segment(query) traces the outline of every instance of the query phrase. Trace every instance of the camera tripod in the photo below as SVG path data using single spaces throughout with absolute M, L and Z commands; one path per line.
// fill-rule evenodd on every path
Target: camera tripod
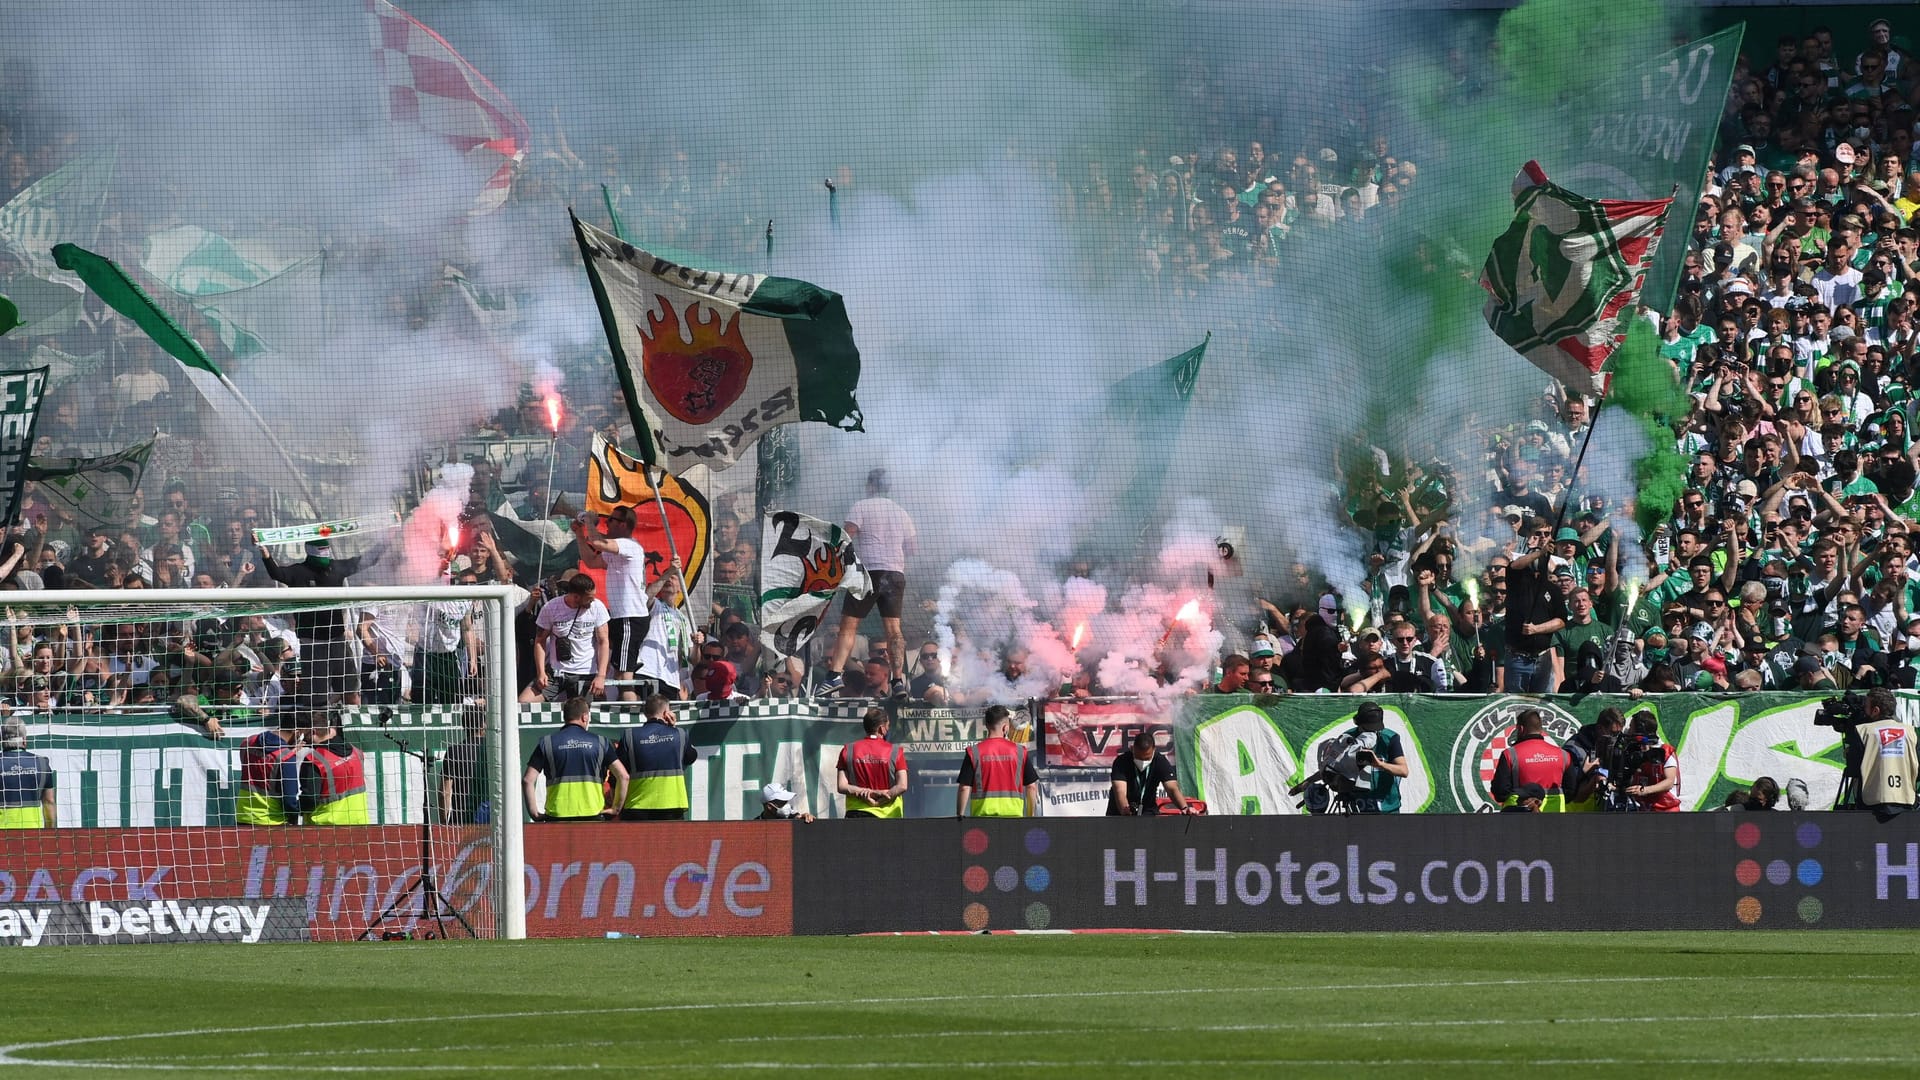
M 471 937 L 479 937 L 459 909 L 446 901 L 439 888 L 432 842 L 433 788 L 433 770 L 439 755 L 425 747 L 415 750 L 408 741 L 383 731 L 377 732 L 408 756 L 420 761 L 423 767 L 422 814 L 419 829 L 419 871 L 415 881 L 371 921 L 357 940 L 370 940 L 381 924 L 391 919 L 406 918 L 434 921 L 439 939 L 447 938 L 446 919 L 450 916 Z M 419 897 L 419 911 L 401 910 L 404 905 L 409 905 L 416 892 Z M 383 726 L 392 716 L 391 709 L 383 709 L 379 722 Z

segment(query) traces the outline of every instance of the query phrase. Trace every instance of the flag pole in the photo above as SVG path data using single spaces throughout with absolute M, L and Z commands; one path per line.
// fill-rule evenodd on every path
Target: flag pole
M 623 240 L 626 238 L 622 222 L 615 207 L 608 184 L 602 183 L 601 188 L 605 205 L 614 234 Z
M 691 597 L 683 571 L 679 565 L 680 557 L 660 489 L 669 471 L 662 466 L 660 480 L 655 480 L 649 468 L 646 474 L 653 491 L 653 497 L 660 516 L 669 551 L 673 561 L 670 565 L 679 585 L 681 596 L 681 603 L 675 606 L 690 607 Z M 689 611 L 689 622 L 692 616 Z
M 310 512 L 316 515 L 320 513 L 319 504 L 304 475 L 295 465 L 289 452 L 254 407 L 225 374 L 221 373 L 218 380 L 243 407 L 265 436 L 295 480 L 308 503 Z

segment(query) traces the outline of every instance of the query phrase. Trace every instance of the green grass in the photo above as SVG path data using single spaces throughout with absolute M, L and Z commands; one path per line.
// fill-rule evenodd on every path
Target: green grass
M 264 1075 L 446 1077 L 620 1069 L 619 1075 L 769 1075 L 842 1073 L 915 1076 L 1281 1076 L 1369 1063 L 1407 1077 L 1486 1077 L 1519 1065 L 1552 1076 L 1881 1076 L 1912 1069 L 1910 981 L 1920 933 L 1806 932 L 1777 933 L 995 937 L 111 947 L 0 950 L 0 1077 Z

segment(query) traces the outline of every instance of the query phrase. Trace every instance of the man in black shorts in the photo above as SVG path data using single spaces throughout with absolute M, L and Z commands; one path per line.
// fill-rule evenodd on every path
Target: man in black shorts
M 614 679 L 620 683 L 622 700 L 639 700 L 638 688 L 632 682 L 639 666 L 641 649 L 648 635 L 652 600 L 647 594 L 648 553 L 633 536 L 637 520 L 634 506 L 617 506 L 605 517 L 606 532 L 602 535 L 592 514 L 582 514 L 573 524 L 585 565 L 606 570 L 606 605 L 610 616 L 609 635 L 612 659 L 610 666 Z M 677 559 L 668 573 L 678 573 Z
M 904 696 L 907 690 L 904 674 L 905 643 L 901 620 L 906 594 L 906 560 L 914 554 L 916 530 L 907 512 L 887 497 L 889 485 L 885 469 L 874 469 L 867 478 L 867 497 L 854 504 L 844 525 L 854 539 L 857 558 L 870 575 L 874 586 L 864 599 L 845 596 L 838 634 L 823 682 L 816 687 L 816 695 L 824 697 L 837 693 L 842 685 L 841 673 L 851 653 L 861 620 L 877 606 L 883 622 L 891 671 L 891 693 Z

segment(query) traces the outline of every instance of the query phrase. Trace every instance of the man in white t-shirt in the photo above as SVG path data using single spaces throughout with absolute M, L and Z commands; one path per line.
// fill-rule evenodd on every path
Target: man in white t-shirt
M 463 682 L 477 677 L 478 635 L 474 625 L 474 602 L 465 600 L 431 602 L 423 607 L 420 637 L 420 666 L 414 681 L 416 701 L 423 704 L 456 704 L 461 701 Z
M 908 558 L 914 554 L 916 535 L 914 524 L 904 509 L 886 497 L 889 485 L 885 469 L 877 468 L 868 473 L 866 497 L 853 505 L 844 524 L 854 540 L 857 558 L 871 576 L 873 587 L 865 598 L 844 597 L 841 622 L 825 679 L 816 689 L 818 696 L 834 696 L 842 686 L 841 673 L 853 647 L 861 620 L 878 604 L 888 642 L 893 694 L 906 694 L 903 663 L 905 647 L 901 618 L 905 597 L 905 571 Z
M 608 610 L 594 595 L 595 582 L 583 572 L 568 579 L 561 595 L 546 603 L 537 615 L 534 639 L 534 677 L 521 700 L 563 701 L 571 697 L 584 696 L 597 699 L 604 693 L 609 657 Z
M 617 681 L 631 680 L 638 669 L 641 651 L 649 632 L 651 602 L 646 590 L 647 553 L 642 545 L 631 537 L 636 523 L 635 507 L 618 506 L 607 515 L 605 535 L 592 528 L 592 518 L 584 514 L 574 525 L 585 565 L 606 568 L 607 606 L 611 619 L 610 632 L 611 668 Z M 625 700 L 639 700 L 641 696 L 633 685 L 622 685 L 620 697 Z

